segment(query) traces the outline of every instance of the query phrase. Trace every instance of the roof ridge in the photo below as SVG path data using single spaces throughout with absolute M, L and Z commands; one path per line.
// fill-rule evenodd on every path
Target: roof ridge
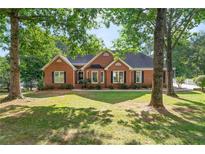
M 153 67 L 153 58 L 151 56 L 144 54 L 146 53 L 138 52 L 132 52 L 130 51 L 125 53 L 125 57 L 123 59 L 127 64 L 133 68 L 137 68 L 136 67 L 140 68 L 147 67 L 145 68 L 151 67 L 149 68 Z M 77 55 L 75 59 L 71 57 L 67 57 L 72 64 L 78 65 L 78 63 L 81 64 L 85 65 L 97 55 L 95 54 L 87 54 L 83 55 Z M 110 50 L 113 54 L 114 54 L 114 50 Z M 102 51 L 105 52 L 107 51 Z

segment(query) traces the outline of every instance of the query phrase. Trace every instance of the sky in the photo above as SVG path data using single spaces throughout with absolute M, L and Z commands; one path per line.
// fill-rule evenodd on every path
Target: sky
M 204 31 L 205 33 L 205 23 L 201 23 L 201 24 L 191 30 L 191 32 L 197 32 Z
M 106 47 L 108 48 L 112 48 L 112 41 L 113 41 L 119 37 L 120 27 L 119 27 L 115 25 L 111 24 L 109 28 L 102 27 L 102 28 L 92 30 L 90 33 L 95 35 L 103 40 Z M 205 23 L 200 24 L 198 27 L 196 27 L 190 31 L 194 32 L 205 31 Z M 5 56 L 8 52 L 9 51 L 4 51 L 0 49 L 0 56 Z
M 116 40 L 119 37 L 120 27 L 113 24 L 111 24 L 109 28 L 102 27 L 102 28 L 92 30 L 91 33 L 91 34 L 95 34 L 95 35 L 103 40 L 106 47 L 108 48 L 112 48 L 112 41 Z

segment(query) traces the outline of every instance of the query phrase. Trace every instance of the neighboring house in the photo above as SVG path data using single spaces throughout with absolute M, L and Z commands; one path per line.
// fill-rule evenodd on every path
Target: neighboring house
M 108 51 L 104 51 L 95 56 L 93 55 L 78 56 L 74 59 L 69 57 L 67 58 L 60 55 L 55 57 L 47 64 L 41 69 L 44 71 L 44 81 L 45 85 L 52 85 L 57 87 L 61 84 L 65 83 L 72 84 L 76 88 L 80 88 L 81 86 L 79 83 L 80 80 L 85 79 L 89 79 L 93 85 L 99 84 L 105 88 L 109 86 L 117 87 L 120 84 L 125 84 L 130 85 L 135 84 L 139 84 L 151 87 L 153 78 L 153 60 L 152 58 L 141 53 L 127 53 L 123 59 L 114 60 L 113 52 Z M 163 79 L 164 85 L 166 82 L 166 72 L 164 68 Z

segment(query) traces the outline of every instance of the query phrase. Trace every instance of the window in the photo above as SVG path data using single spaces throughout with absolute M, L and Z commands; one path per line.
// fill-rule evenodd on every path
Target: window
M 104 53 L 103 56 L 109 56 L 109 53 Z
M 105 72 L 101 71 L 100 78 L 100 82 L 103 83 L 104 83 L 104 73 Z
M 91 76 L 91 82 L 94 83 L 98 83 L 98 71 L 92 71 Z
M 58 64 L 59 63 L 63 61 L 60 59 L 57 60 Z
M 64 71 L 55 71 L 54 74 L 54 83 L 64 83 Z
M 121 63 L 118 62 L 114 65 L 117 66 L 121 66 Z
M 122 71 L 114 71 L 113 74 L 113 83 L 124 83 L 124 72 Z
M 142 71 L 136 71 L 136 83 L 141 83 L 142 81 Z

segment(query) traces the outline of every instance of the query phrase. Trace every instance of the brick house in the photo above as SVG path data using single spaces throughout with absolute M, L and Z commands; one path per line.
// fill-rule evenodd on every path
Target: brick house
M 67 58 L 63 56 L 59 55 L 54 57 L 49 63 L 45 65 L 42 69 L 44 73 L 44 85 L 51 85 L 57 87 L 62 84 L 66 83 L 71 84 L 76 88 L 82 88 L 78 81 L 85 79 L 90 79 L 91 85 L 95 85 L 100 84 L 104 88 L 111 86 L 116 87 L 120 84 L 125 84 L 129 86 L 134 84 L 138 84 L 151 87 L 153 78 L 153 60 L 152 58 L 141 53 L 127 53 L 123 59 L 119 58 L 116 60 L 114 59 L 113 52 L 108 51 L 104 51 L 95 56 L 90 54 L 83 56 L 78 56 L 74 59 L 69 57 Z M 166 85 L 166 69 L 164 67 L 163 81 Z

